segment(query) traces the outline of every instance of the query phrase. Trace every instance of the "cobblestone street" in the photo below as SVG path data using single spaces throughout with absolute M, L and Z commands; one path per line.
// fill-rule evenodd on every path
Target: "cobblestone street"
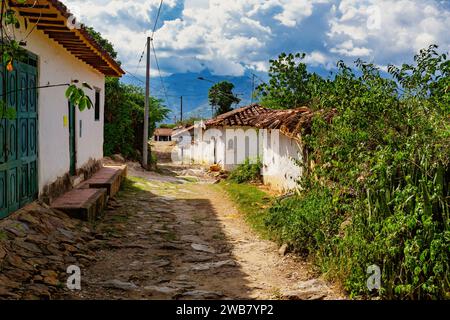
M 281 256 L 277 246 L 269 241 L 262 240 L 250 230 L 239 213 L 220 188 L 209 181 L 190 177 L 184 178 L 145 172 L 135 167 L 129 170 L 130 179 L 98 227 L 99 238 L 88 245 L 95 251 L 96 262 L 82 272 L 82 291 L 69 295 L 70 298 L 95 299 L 105 298 L 118 299 L 270 299 L 278 298 L 297 299 L 309 299 L 338 298 L 337 294 L 321 280 L 313 278 L 308 265 L 292 256 Z

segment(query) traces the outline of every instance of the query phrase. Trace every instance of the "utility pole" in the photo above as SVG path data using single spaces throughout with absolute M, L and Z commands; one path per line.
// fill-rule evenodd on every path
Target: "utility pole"
M 143 157 L 142 161 L 142 165 L 144 169 L 148 169 L 148 151 L 149 147 L 148 144 L 148 140 L 149 108 L 150 86 L 150 60 L 151 38 L 147 36 L 147 52 L 146 75 L 146 79 L 145 102 L 144 118 L 143 147 L 143 151 L 142 153 Z M 150 155 L 151 157 L 151 150 Z
M 181 96 L 180 99 L 180 120 L 182 123 L 183 119 L 183 96 Z

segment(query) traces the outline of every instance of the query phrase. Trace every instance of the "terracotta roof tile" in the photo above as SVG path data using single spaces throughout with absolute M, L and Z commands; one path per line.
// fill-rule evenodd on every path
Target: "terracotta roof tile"
M 257 116 L 272 112 L 272 110 L 261 106 L 256 104 L 252 104 L 238 109 L 233 110 L 229 112 L 218 116 L 205 122 L 206 127 L 225 126 L 252 126 L 252 124 L 248 121 L 256 116 Z
M 294 109 L 289 109 L 281 110 L 265 108 L 259 105 L 254 104 L 228 112 L 205 122 L 206 127 L 229 126 L 250 126 L 262 129 L 278 129 L 284 134 L 292 138 L 298 138 L 303 129 L 309 129 L 311 125 L 311 121 L 314 115 L 323 114 L 325 118 L 325 120 L 329 122 L 335 114 L 335 110 L 325 113 L 323 110 L 314 112 L 307 107 L 302 107 Z

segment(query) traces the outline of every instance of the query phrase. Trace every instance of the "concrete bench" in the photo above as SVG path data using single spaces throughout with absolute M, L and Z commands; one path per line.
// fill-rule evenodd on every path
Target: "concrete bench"
M 126 176 L 126 166 L 105 166 L 97 172 L 89 179 L 82 183 L 78 188 L 88 188 L 92 189 L 99 188 L 106 188 L 108 197 L 112 197 L 119 191 L 122 182 Z
M 74 189 L 66 193 L 52 202 L 51 207 L 64 212 L 74 218 L 92 222 L 98 219 L 103 213 L 107 200 L 107 191 L 105 188 L 95 189 L 84 188 L 82 189 Z

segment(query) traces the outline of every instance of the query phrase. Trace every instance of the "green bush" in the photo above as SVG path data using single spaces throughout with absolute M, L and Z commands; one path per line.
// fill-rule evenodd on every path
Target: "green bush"
M 340 224 L 342 221 L 342 216 L 338 210 L 335 210 L 333 203 L 333 196 L 329 189 L 318 186 L 303 196 L 297 196 L 286 199 L 276 204 L 269 210 L 269 214 L 265 222 L 268 229 L 273 236 L 281 242 L 286 243 L 294 248 L 300 253 L 306 254 L 315 253 L 321 249 L 323 245 L 330 242 L 333 237 L 338 234 Z
M 357 61 L 358 75 L 342 63 L 338 63 L 339 71 L 332 79 L 323 79 L 315 75 L 301 76 L 308 94 L 302 93 L 311 108 L 320 111 L 303 133 L 303 138 L 310 160 L 315 162 L 314 169 L 307 165 L 301 184 L 303 190 L 300 196 L 283 201 L 272 208 L 265 224 L 279 240 L 289 242 L 298 250 L 310 255 L 328 276 L 340 281 L 352 295 L 370 296 L 376 294 L 384 298 L 413 299 L 437 299 L 450 298 L 449 272 L 450 250 L 450 122 L 450 62 L 444 54 L 438 54 L 434 45 L 416 55 L 414 65 L 404 64 L 401 68 L 389 67 L 391 78 L 383 77 L 373 65 Z M 369 293 L 366 283 L 368 276 L 366 270 L 369 265 L 378 265 L 381 269 L 381 291 Z M 273 96 L 278 91 L 266 89 L 266 97 L 271 104 L 278 100 L 284 103 L 296 98 L 293 90 L 284 90 L 294 96 Z M 286 67 L 290 63 L 279 63 L 272 67 L 272 77 L 278 78 L 278 72 L 286 75 Z M 335 114 L 331 121 L 323 115 Z M 274 85 L 279 85 L 279 81 L 270 81 Z M 289 55 L 281 58 L 289 60 Z
M 239 183 L 261 181 L 261 174 L 262 164 L 259 159 L 254 163 L 247 158 L 243 163 L 239 165 L 230 173 L 229 178 L 232 181 Z

